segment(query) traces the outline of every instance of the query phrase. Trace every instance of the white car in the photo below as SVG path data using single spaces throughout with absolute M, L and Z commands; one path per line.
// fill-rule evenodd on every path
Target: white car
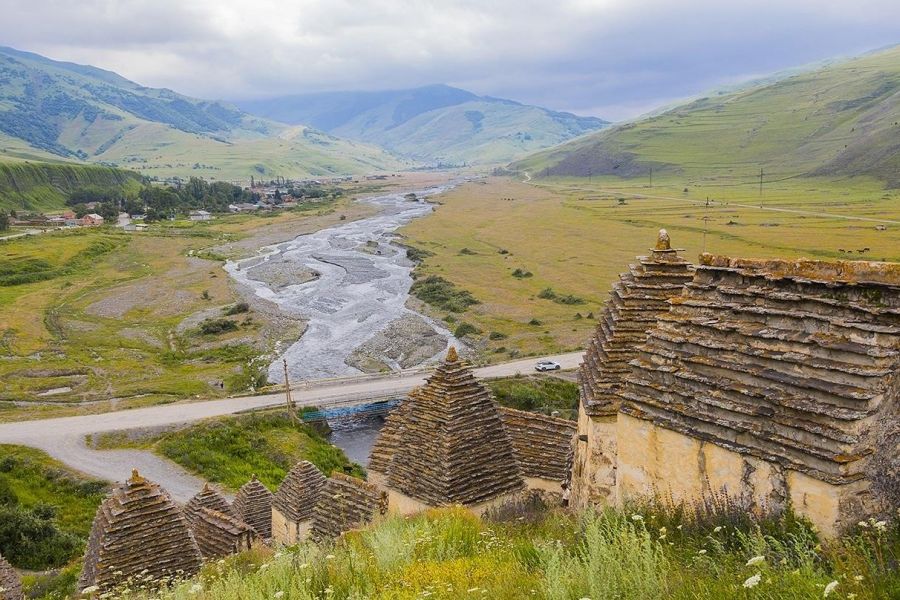
M 535 366 L 535 370 L 540 371 L 545 371 L 560 370 L 561 368 L 560 364 L 554 361 L 548 360 L 540 360 Z

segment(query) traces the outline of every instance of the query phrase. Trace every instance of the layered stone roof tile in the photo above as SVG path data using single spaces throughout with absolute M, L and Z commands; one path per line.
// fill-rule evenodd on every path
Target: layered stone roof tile
M 503 423 L 512 441 L 516 459 L 524 476 L 562 482 L 568 479 L 574 447 L 573 443 L 578 425 L 574 421 L 503 407 L 500 409 Z
M 224 496 L 208 484 L 205 484 L 202 490 L 189 500 L 184 507 L 184 514 L 190 526 L 193 527 L 196 521 L 198 514 L 202 508 L 207 508 L 232 516 L 236 518 L 237 516 Z
M 206 559 L 212 559 L 219 558 L 250 549 L 256 534 L 252 528 L 229 512 L 222 512 L 202 506 L 196 511 L 192 528 L 194 535 L 202 556 Z
M 649 333 L 645 345 L 633 357 L 622 393 L 622 412 L 796 470 L 832 484 L 843 484 L 866 478 L 876 482 L 888 471 L 897 476 L 900 402 L 900 265 L 886 263 L 753 260 L 704 255 L 693 279 Z
M 452 347 L 446 359 L 428 379 L 427 383 L 404 401 L 398 414 L 399 430 L 395 422 L 387 433 L 393 437 L 378 448 L 378 454 L 390 454 L 390 461 L 384 473 L 387 487 L 431 506 L 453 504 L 474 505 L 525 489 L 524 483 L 510 437 L 505 428 L 499 410 L 487 388 L 476 380 L 470 369 L 460 361 Z
M 315 506 L 325 482 L 326 478 L 317 467 L 308 461 L 299 461 L 290 471 L 282 482 L 273 499 L 273 506 L 287 518 L 296 522 L 312 519 Z
M 314 509 L 312 528 L 312 534 L 315 539 L 322 540 L 333 539 L 348 531 L 364 526 L 380 514 L 384 514 L 387 508 L 386 499 L 378 487 L 357 478 L 340 473 L 335 473 L 325 481 Z
M 614 284 L 608 301 L 600 318 L 594 335 L 589 341 L 579 373 L 580 395 L 585 411 L 591 416 L 610 416 L 617 413 L 620 402 L 618 392 L 622 384 L 622 377 L 629 372 L 629 361 L 633 359 L 637 348 L 646 338 L 646 331 L 655 325 L 657 317 L 667 311 L 669 299 L 680 294 L 683 285 L 693 278 L 693 266 L 680 257 L 677 250 L 672 249 L 669 237 L 665 230 L 661 230 L 655 247 L 649 256 L 637 257 L 637 262 L 629 266 L 629 271 L 621 275 L 619 281 Z
M 257 534 L 264 538 L 270 538 L 272 534 L 272 508 L 274 496 L 270 490 L 258 480 L 255 474 L 251 480 L 242 486 L 239 490 L 232 505 L 232 509 L 237 517 L 252 527 Z
M 182 511 L 172 500 L 166 491 L 156 484 L 145 479 L 136 470 L 125 484 L 116 487 L 101 504 L 96 514 L 88 542 L 79 589 L 96 586 L 105 592 L 130 579 L 140 577 L 146 580 L 156 580 L 166 577 L 190 576 L 198 571 L 201 563 L 201 555 Z

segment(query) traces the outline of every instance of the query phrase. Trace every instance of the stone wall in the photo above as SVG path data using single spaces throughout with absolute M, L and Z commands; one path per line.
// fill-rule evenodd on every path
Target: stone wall
M 0 555 L 0 600 L 22 600 L 24 597 L 20 578 L 18 574 L 12 566 Z

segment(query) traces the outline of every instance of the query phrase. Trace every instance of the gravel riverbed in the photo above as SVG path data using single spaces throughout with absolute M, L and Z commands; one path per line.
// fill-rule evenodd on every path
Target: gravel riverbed
M 253 291 L 257 297 L 273 304 L 286 315 L 307 321 L 307 329 L 284 353 L 291 379 L 325 378 L 385 369 L 406 368 L 437 360 L 451 344 L 460 344 L 442 324 L 407 308 L 413 264 L 393 241 L 397 229 L 413 219 L 429 214 L 434 207 L 423 199 L 448 189 L 442 186 L 416 192 L 416 200 L 409 200 L 402 192 L 361 199 L 379 209 L 374 216 L 340 224 L 281 243 L 262 248 L 256 256 L 226 263 L 225 269 L 238 283 Z M 274 382 L 284 381 L 280 355 L 269 367 L 269 379 Z

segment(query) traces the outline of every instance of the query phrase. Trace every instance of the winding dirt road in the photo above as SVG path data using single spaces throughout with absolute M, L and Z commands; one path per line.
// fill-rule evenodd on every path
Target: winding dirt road
M 202 487 L 203 481 L 170 461 L 142 450 L 95 450 L 86 446 L 86 435 L 138 428 L 163 427 L 278 405 L 284 402 L 283 392 L 264 395 L 237 397 L 218 400 L 166 405 L 89 415 L 0 424 L 0 444 L 17 444 L 41 449 L 58 460 L 88 475 L 111 481 L 124 481 L 130 474 L 132 468 L 137 468 L 148 478 L 161 484 L 177 502 L 185 502 Z M 307 386 L 293 389 L 294 401 L 300 406 L 340 404 L 356 400 L 384 398 L 393 395 L 402 396 L 413 388 L 425 383 L 426 371 L 400 377 L 364 378 L 317 384 L 313 381 Z M 528 359 L 474 369 L 478 378 L 502 377 L 532 372 L 537 359 Z M 582 352 L 543 357 L 557 362 L 565 369 L 575 369 L 581 361 Z

